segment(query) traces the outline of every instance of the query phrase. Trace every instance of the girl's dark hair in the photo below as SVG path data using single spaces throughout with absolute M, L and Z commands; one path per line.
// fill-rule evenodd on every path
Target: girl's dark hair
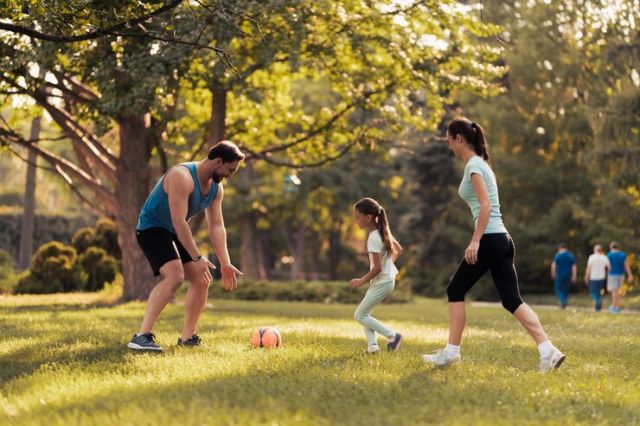
M 402 247 L 394 237 L 391 232 L 385 210 L 377 201 L 371 198 L 363 198 L 354 205 L 354 209 L 355 209 L 364 215 L 372 215 L 376 221 L 377 227 L 387 251 L 391 255 L 397 254 L 402 251 Z
M 482 157 L 487 162 L 491 163 L 491 157 L 489 153 L 488 143 L 486 140 L 485 133 L 480 125 L 464 117 L 457 117 L 450 122 L 447 128 L 449 135 L 453 137 L 458 134 L 462 135 L 467 142 L 471 145 L 476 154 Z
M 212 147 L 209 151 L 207 157 L 210 161 L 216 158 L 221 158 L 223 161 L 223 163 L 227 163 L 244 160 L 245 156 L 235 144 L 229 141 L 221 141 Z

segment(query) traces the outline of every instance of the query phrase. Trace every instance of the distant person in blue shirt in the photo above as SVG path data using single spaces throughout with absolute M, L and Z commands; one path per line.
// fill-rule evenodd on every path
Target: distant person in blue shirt
M 620 250 L 618 243 L 614 241 L 610 245 L 610 250 L 607 254 L 611 265 L 611 269 L 608 275 L 607 284 L 607 291 L 609 291 L 612 296 L 612 304 L 609 308 L 609 312 L 614 313 L 619 313 L 621 309 L 620 304 L 621 295 L 620 291 L 626 272 L 628 283 L 633 280 L 628 258 L 625 252 Z
M 566 308 L 568 302 L 568 298 L 570 286 L 571 283 L 576 281 L 577 275 L 577 270 L 576 259 L 573 253 L 568 250 L 565 243 L 561 243 L 551 265 L 551 276 L 554 281 L 554 289 L 560 305 L 562 309 Z

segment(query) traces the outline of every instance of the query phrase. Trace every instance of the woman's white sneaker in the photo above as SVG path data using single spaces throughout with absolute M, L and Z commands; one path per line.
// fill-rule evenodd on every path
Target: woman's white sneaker
M 423 362 L 430 365 L 445 366 L 457 362 L 461 361 L 461 357 L 459 354 L 452 357 L 448 354 L 446 350 L 440 349 L 431 354 L 425 354 L 422 356 Z
M 539 371 L 542 372 L 547 372 L 553 369 L 557 369 L 561 366 L 565 359 L 565 355 L 561 351 L 554 347 L 552 351 L 548 354 L 540 358 Z

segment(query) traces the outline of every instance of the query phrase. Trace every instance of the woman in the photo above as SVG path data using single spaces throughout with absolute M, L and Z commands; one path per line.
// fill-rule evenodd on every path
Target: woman
M 490 164 L 489 152 L 483 129 L 477 124 L 465 118 L 456 118 L 448 125 L 446 138 L 449 148 L 465 165 L 464 175 L 458 191 L 460 195 L 471 209 L 475 224 L 475 230 L 461 262 L 447 288 L 449 307 L 449 340 L 445 348 L 423 356 L 424 363 L 443 366 L 460 360 L 460 343 L 466 319 L 464 299 L 466 292 L 489 270 L 504 307 L 514 315 L 536 342 L 540 356 L 539 370 L 545 372 L 560 366 L 566 357 L 548 340 L 537 316 L 531 308 L 522 301 L 519 291 L 517 277 L 513 262 L 515 253 L 514 243 L 503 224 L 501 217 L 496 179 Z

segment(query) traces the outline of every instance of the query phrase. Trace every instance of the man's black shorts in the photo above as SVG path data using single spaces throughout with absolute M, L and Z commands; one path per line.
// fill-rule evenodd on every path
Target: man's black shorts
M 183 264 L 192 261 L 191 257 L 183 246 L 179 241 L 177 236 L 164 228 L 156 227 L 136 231 L 138 243 L 146 257 L 152 269 L 155 276 L 160 275 L 160 268 L 168 262 L 180 258 Z

